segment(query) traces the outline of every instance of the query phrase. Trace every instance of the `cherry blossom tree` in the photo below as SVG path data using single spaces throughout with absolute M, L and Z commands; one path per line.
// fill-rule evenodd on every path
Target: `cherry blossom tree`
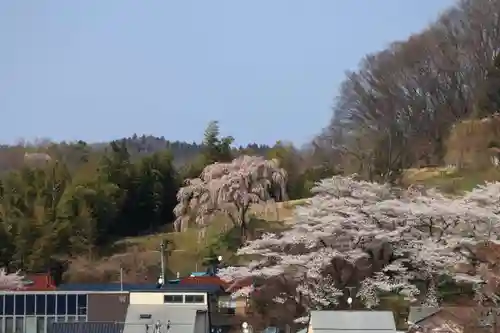
M 284 293 L 274 300 L 280 304 L 291 299 L 302 303 L 308 310 L 333 308 L 346 300 L 346 289 L 354 289 L 352 297 L 367 307 L 375 307 L 384 293 L 399 293 L 412 300 L 431 305 L 437 304 L 436 289 L 439 281 L 444 277 L 450 277 L 461 283 L 474 284 L 477 293 L 484 296 L 481 286 L 485 280 L 475 270 L 463 271 L 456 268 L 466 263 L 470 264 L 475 260 L 471 255 L 472 249 L 485 242 L 496 241 L 500 231 L 500 183 L 486 184 L 461 197 L 447 197 L 434 190 L 425 191 L 417 188 L 404 190 L 380 184 L 356 180 L 355 176 L 351 177 L 336 177 L 320 181 L 312 191 L 316 194 L 306 205 L 297 207 L 291 228 L 278 234 L 267 234 L 256 240 L 249 242 L 237 252 L 249 259 L 249 264 L 239 267 L 227 267 L 219 272 L 220 278 L 230 281 L 251 277 L 272 280 L 278 276 L 283 276 L 298 283 L 294 293 Z M 253 289 L 266 288 L 263 284 Z
M 229 163 L 216 163 L 206 166 L 199 178 L 188 179 L 185 186 L 180 189 L 177 195 L 178 203 L 174 210 L 176 217 L 175 225 L 178 230 L 185 228 L 185 224 L 193 215 L 197 225 L 204 226 L 208 223 L 218 214 L 224 214 L 232 221 L 233 225 L 240 227 L 244 239 L 248 223 L 248 212 L 252 204 L 259 204 L 273 201 L 274 196 L 284 197 L 287 176 L 285 170 L 280 168 L 277 160 L 267 160 L 262 157 L 245 155 L 235 159 Z
M 0 290 L 6 290 L 19 289 L 24 287 L 23 280 L 23 276 L 22 276 L 18 273 L 7 273 L 6 269 L 0 268 Z

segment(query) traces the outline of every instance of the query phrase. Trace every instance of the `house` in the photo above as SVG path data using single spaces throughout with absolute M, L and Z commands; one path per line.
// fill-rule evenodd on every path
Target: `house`
M 360 333 L 364 332 L 369 333 L 396 333 L 396 328 L 393 313 L 389 311 L 311 311 L 310 321 L 307 329 L 307 333 Z
M 247 313 L 248 297 L 245 295 L 239 295 L 238 291 L 244 288 L 249 287 L 253 284 L 253 278 L 240 279 L 234 282 L 226 282 L 216 276 L 205 275 L 203 276 L 191 275 L 180 280 L 180 285 L 196 285 L 198 284 L 215 285 L 219 286 L 229 293 L 220 297 L 219 298 L 219 309 L 225 309 L 227 314 L 235 314 L 243 316 Z
M 219 287 L 223 289 L 226 293 L 219 294 L 217 298 L 217 304 L 211 308 L 215 309 L 211 314 L 211 325 L 215 328 L 214 332 L 226 332 L 230 330 L 230 328 L 241 325 L 241 317 L 245 316 L 247 308 L 247 297 L 233 297 L 232 291 L 231 287 L 232 283 L 228 283 L 216 276 L 205 275 L 201 276 L 192 275 L 181 279 L 179 284 L 182 286 L 203 285 L 211 285 Z
M 147 332 L 193 333 L 209 333 L 210 329 L 209 306 L 209 296 L 205 293 L 182 291 L 169 292 L 159 289 L 155 291 L 139 292 L 131 292 L 130 297 L 130 303 L 128 307 L 124 324 L 124 328 L 122 333 L 141 333 L 145 332 L 145 327 Z
M 94 333 L 102 332 L 111 333 L 145 333 L 145 327 L 152 333 L 160 326 L 162 331 L 168 327 L 170 333 L 209 333 L 213 327 L 210 313 L 216 311 L 218 297 L 226 292 L 218 286 L 205 285 L 182 286 L 178 284 L 161 286 L 145 284 L 112 284 L 63 284 L 53 290 L 0 290 L 0 332 L 5 333 L 25 332 L 30 333 L 67 333 L 71 332 Z
M 18 290 L 31 291 L 37 291 L 54 290 L 56 289 L 56 285 L 51 275 L 47 273 L 43 273 L 39 274 L 29 274 L 23 277 L 23 285 L 20 289 L 19 287 Z
M 479 333 L 494 332 L 500 330 L 500 323 L 499 310 L 485 307 L 469 306 L 452 306 L 439 308 L 431 307 L 411 307 L 408 320 L 411 332 L 429 332 L 452 333 L 465 333 L 470 332 Z

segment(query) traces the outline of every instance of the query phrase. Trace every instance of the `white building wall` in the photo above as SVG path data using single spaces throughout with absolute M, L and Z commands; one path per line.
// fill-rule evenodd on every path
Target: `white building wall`
M 164 295 L 165 294 L 156 292 L 152 293 L 144 292 L 131 292 L 130 295 L 130 304 L 164 304 Z
M 169 303 L 164 303 L 164 295 L 179 295 L 183 296 L 188 295 L 204 295 L 204 303 L 185 303 L 185 305 L 190 306 L 194 306 L 199 305 L 203 308 L 208 308 L 207 297 L 208 296 L 206 293 L 194 292 L 130 292 L 130 304 L 164 304 L 168 305 Z M 182 306 L 182 303 L 172 303 L 172 305 L 178 306 Z

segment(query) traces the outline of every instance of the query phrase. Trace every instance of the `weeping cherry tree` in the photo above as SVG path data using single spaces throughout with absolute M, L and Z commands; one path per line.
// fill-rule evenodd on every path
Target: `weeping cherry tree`
M 218 214 L 222 214 L 228 217 L 234 226 L 241 227 L 241 238 L 245 240 L 249 219 L 248 211 L 252 204 L 259 204 L 272 202 L 275 197 L 283 198 L 287 197 L 285 191 L 287 175 L 284 169 L 280 168 L 277 160 L 267 160 L 262 157 L 243 155 L 228 163 L 216 163 L 206 166 L 198 178 L 187 180 L 185 186 L 180 189 L 177 195 L 178 203 L 174 210 L 176 217 L 175 226 L 177 230 L 184 230 L 188 221 L 193 217 L 197 225 L 204 227 Z

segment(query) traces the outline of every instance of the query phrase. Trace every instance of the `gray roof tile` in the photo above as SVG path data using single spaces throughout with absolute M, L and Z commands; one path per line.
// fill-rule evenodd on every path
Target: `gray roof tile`
M 112 323 L 90 322 L 57 322 L 47 326 L 47 332 L 50 333 L 122 333 L 124 328 L 124 323 Z
M 435 307 L 424 307 L 420 306 L 418 307 L 410 307 L 409 317 L 408 318 L 408 322 L 410 322 L 414 324 L 418 324 L 421 321 L 439 312 L 441 308 Z
M 356 329 L 317 329 L 317 330 L 313 332 L 328 333 L 338 333 L 342 332 L 349 333 L 368 333 L 366 332 L 373 333 L 389 333 L 391 332 L 396 333 L 396 331 L 394 330 L 376 330 L 360 329 L 362 330 Z
M 364 331 L 368 330 L 373 333 L 384 332 L 395 332 L 396 328 L 393 313 L 389 311 L 311 311 L 311 323 L 314 330 L 321 330 L 321 333 L 329 333 L 325 331 L 337 331 L 347 330 L 352 333 L 357 333 L 354 331 Z

